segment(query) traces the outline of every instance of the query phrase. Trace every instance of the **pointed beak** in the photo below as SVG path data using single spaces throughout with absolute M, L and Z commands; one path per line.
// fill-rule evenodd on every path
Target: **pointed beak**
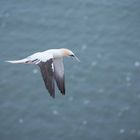
M 74 55 L 74 57 L 79 63 L 80 61 L 78 57 Z
M 74 58 L 79 62 L 80 62 L 79 58 L 75 55 L 73 54 L 71 55 L 70 56 Z

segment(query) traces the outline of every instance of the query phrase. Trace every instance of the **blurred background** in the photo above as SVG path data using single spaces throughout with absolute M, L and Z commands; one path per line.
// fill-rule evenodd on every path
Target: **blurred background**
M 17 140 L 70 140 L 74 139 L 79 140 L 136 140 L 140 139 L 140 0 L 48 0 L 0 0 L 0 140 L 6 140 L 10 139 Z M 37 66 L 31 65 L 14 65 L 3 62 L 6 60 L 17 59 L 23 58 L 38 51 L 42 51 L 53 48 L 62 48 L 64 47 L 70 49 L 81 59 L 80 63 L 68 58 L 64 59 L 66 79 L 66 95 L 62 96 L 57 89 L 55 99 L 51 98 L 45 88 L 41 75 Z

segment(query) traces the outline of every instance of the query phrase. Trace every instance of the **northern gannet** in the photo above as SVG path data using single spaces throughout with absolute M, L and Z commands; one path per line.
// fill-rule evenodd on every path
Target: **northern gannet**
M 64 72 L 63 57 L 65 57 L 69 56 L 74 57 L 79 61 L 79 60 L 71 50 L 63 48 L 59 49 L 50 49 L 42 52 L 38 52 L 31 55 L 23 59 L 18 60 L 6 61 L 7 62 L 12 63 L 31 64 L 35 64 L 39 66 L 40 68 L 41 74 L 43 78 L 46 88 L 47 88 L 50 95 L 51 96 L 54 98 L 55 96 L 55 80 L 57 85 L 57 86 L 60 91 L 63 94 L 61 95 L 65 95 L 65 83 Z

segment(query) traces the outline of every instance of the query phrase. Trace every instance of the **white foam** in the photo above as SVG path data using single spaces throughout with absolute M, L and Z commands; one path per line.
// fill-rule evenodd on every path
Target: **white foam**
M 137 60 L 134 64 L 135 67 L 139 67 L 140 66 L 140 62 L 138 61 Z
M 21 124 L 24 122 L 22 118 L 20 118 L 19 121 L 20 125 Z
M 69 101 L 73 102 L 71 101 L 73 101 L 73 97 L 71 97 L 73 96 L 69 97 Z
M 82 124 L 85 125 L 87 124 L 87 120 L 83 120 Z
M 54 110 L 52 111 L 53 115 L 58 115 L 60 113 L 56 110 Z
M 90 103 L 90 100 L 86 99 L 87 100 L 84 100 L 83 104 L 86 105 Z
M 121 128 L 120 131 L 121 134 L 125 133 L 125 129 Z
M 87 47 L 84 43 L 81 48 L 83 51 L 87 49 Z
M 33 74 L 37 74 L 38 73 L 38 69 L 33 69 Z
M 97 64 L 96 60 L 95 62 L 94 60 L 91 64 L 92 67 L 95 67 Z

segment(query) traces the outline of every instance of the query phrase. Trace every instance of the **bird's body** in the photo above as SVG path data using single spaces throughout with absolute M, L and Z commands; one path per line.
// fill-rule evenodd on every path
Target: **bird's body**
M 35 64 L 39 66 L 45 85 L 49 92 L 52 97 L 55 97 L 55 80 L 58 87 L 58 88 L 62 94 L 63 95 L 65 95 L 65 87 L 64 70 L 63 61 L 63 57 L 69 56 L 73 56 L 74 57 L 78 60 L 79 60 L 74 54 L 73 52 L 67 49 L 61 48 L 63 49 L 52 49 L 41 52 L 38 52 L 31 55 L 23 59 L 18 60 L 8 61 L 6 62 L 13 63 L 30 64 Z

